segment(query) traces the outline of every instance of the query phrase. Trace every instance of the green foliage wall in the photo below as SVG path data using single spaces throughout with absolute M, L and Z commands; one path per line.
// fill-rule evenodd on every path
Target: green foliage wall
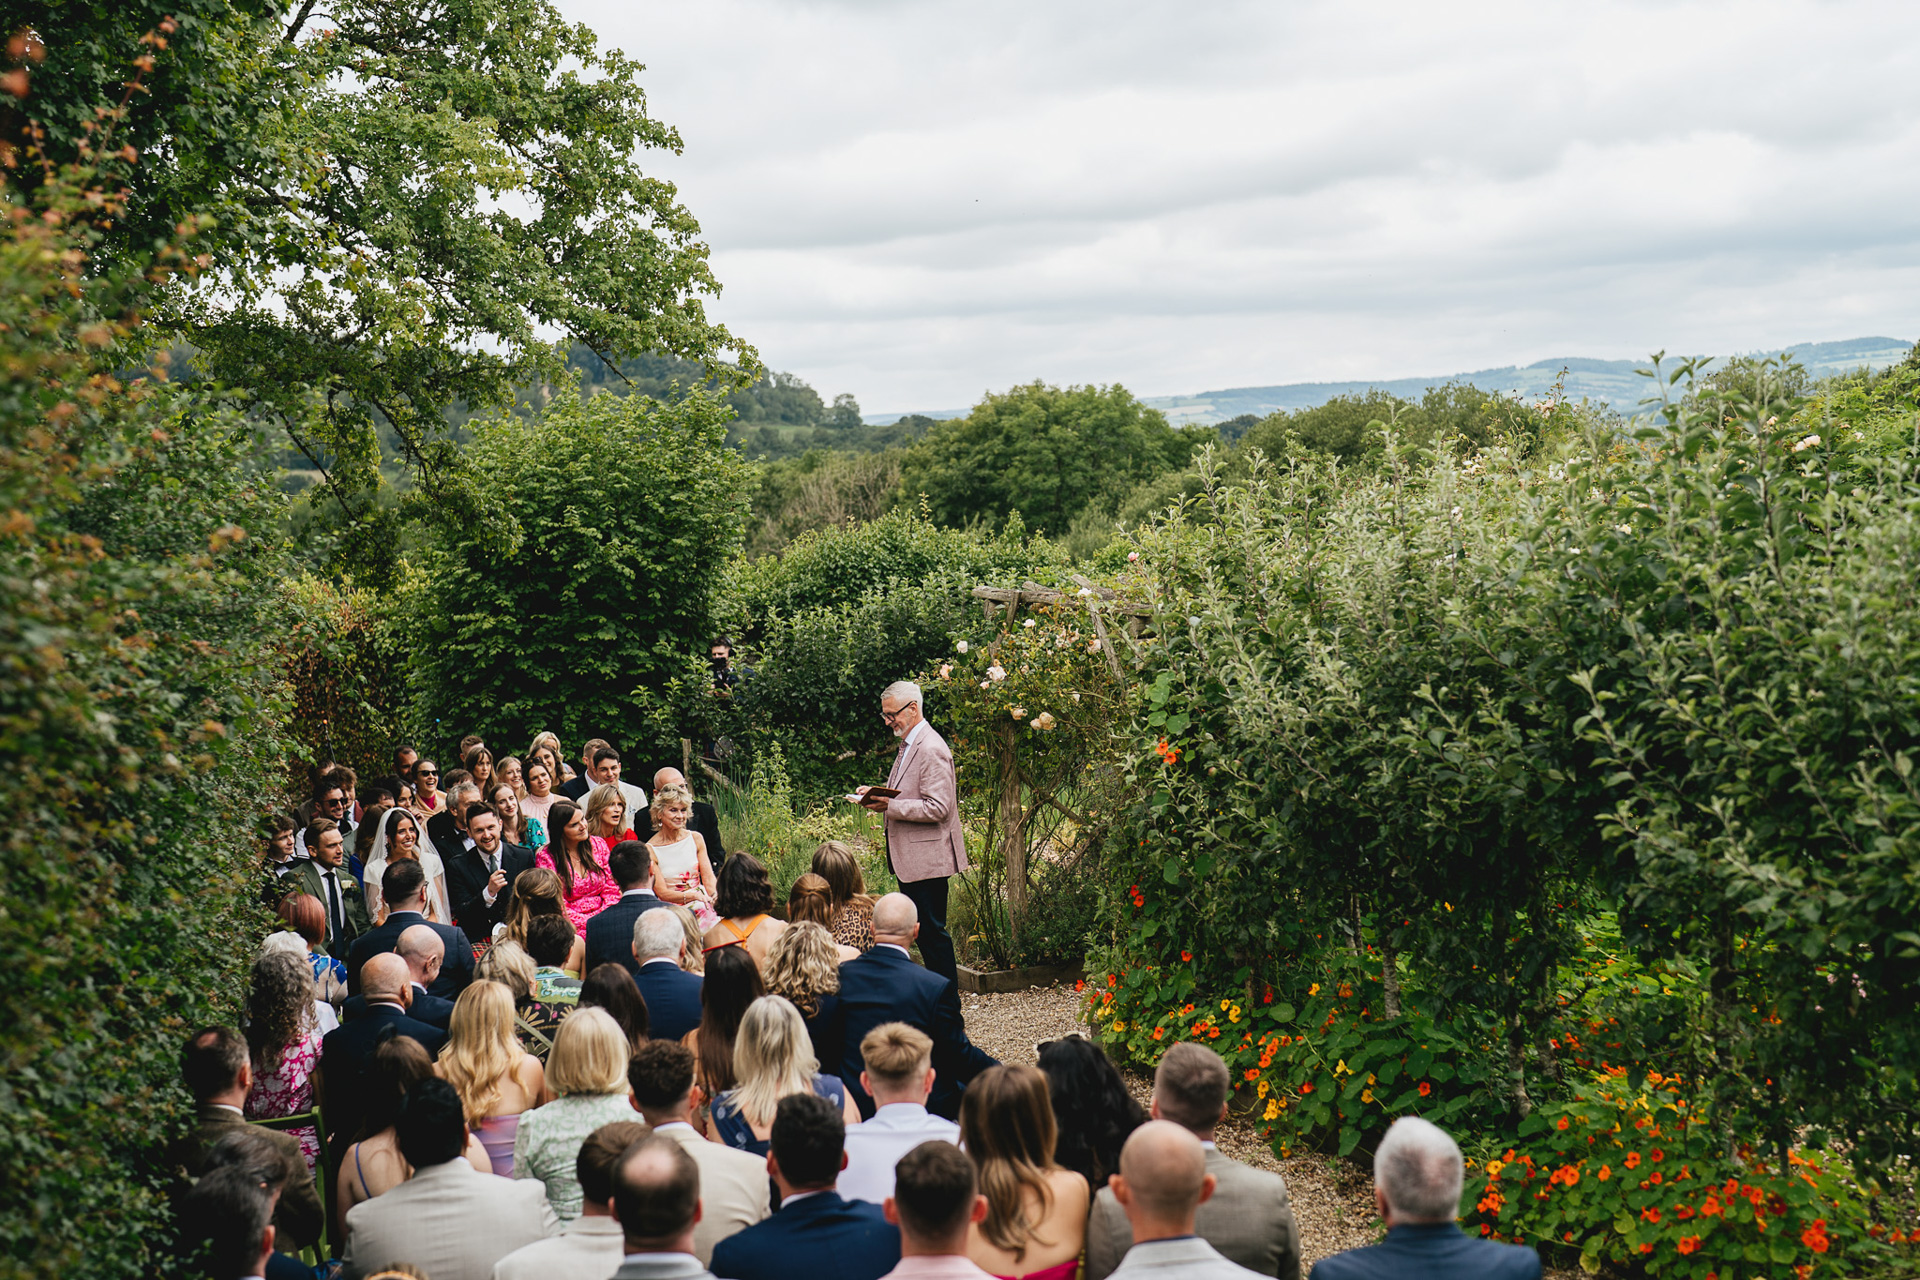
M 715 593 L 742 537 L 748 466 L 723 444 L 727 410 L 710 396 L 695 395 L 666 406 L 643 397 L 596 396 L 586 402 L 567 392 L 535 418 L 504 417 L 478 426 L 469 464 L 503 523 L 497 529 L 469 522 L 457 511 L 436 512 L 431 550 L 405 590 L 405 656 L 413 730 L 424 742 L 448 744 L 469 729 L 495 741 L 521 743 L 547 728 L 569 743 L 600 735 L 626 748 L 677 749 L 687 678 L 697 683 L 715 625 Z

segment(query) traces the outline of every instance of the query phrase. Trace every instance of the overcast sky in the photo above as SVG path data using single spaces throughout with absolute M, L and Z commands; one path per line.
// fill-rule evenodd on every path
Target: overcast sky
M 644 162 L 675 183 L 704 228 L 725 292 L 713 310 L 773 366 L 800 374 L 825 396 L 851 390 L 867 412 L 961 407 L 1018 381 L 1122 383 L 1143 396 L 1295 381 L 1438 374 L 1573 355 L 1632 358 L 1654 350 L 1717 353 L 1795 342 L 1920 332 L 1920 3 L 1613 3 L 1323 3 L 791 0 L 559 0 L 560 7 L 642 62 L 654 114 L 681 130 L 687 151 Z

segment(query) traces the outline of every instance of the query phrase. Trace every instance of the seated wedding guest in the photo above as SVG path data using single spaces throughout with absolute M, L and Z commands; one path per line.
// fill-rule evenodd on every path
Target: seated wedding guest
M 789 926 L 770 949 L 762 969 L 768 994 L 783 996 L 800 1011 L 820 1070 L 838 1076 L 841 1035 L 838 1024 L 839 950 L 820 923 L 804 922 Z
M 533 919 L 542 915 L 565 916 L 565 888 L 558 874 L 545 867 L 533 867 L 519 874 L 512 883 L 506 920 L 495 932 L 496 939 L 511 940 L 525 947 L 528 927 Z M 572 973 L 580 972 L 584 964 L 585 944 L 581 939 L 561 967 Z
M 301 806 L 299 820 L 303 829 L 295 833 L 295 858 L 312 856 L 305 828 L 322 819 L 334 822 L 344 838 L 352 836 L 356 828 L 355 777 L 351 769 L 333 768 L 316 781 L 310 800 Z
M 401 932 L 394 951 L 407 965 L 413 994 L 408 1006 L 409 1016 L 444 1030 L 449 1026 L 454 1005 L 452 1000 L 431 993 L 444 965 L 445 943 L 430 924 L 418 923 L 409 926 Z M 347 1002 L 347 1017 L 357 1017 L 364 1008 L 364 997 L 354 997 Z
M 547 1084 L 556 1099 L 523 1114 L 515 1140 L 510 1171 L 514 1178 L 539 1180 L 546 1188 L 547 1199 L 562 1223 L 580 1215 L 582 1194 L 575 1167 L 582 1141 L 601 1125 L 632 1118 L 626 1073 L 629 1053 L 626 1037 L 603 1009 L 578 1010 L 561 1024 L 549 1062 Z
M 684 1045 L 655 1038 L 642 1046 L 627 1066 L 633 1106 L 656 1134 L 679 1143 L 694 1160 L 700 1174 L 702 1213 L 695 1235 L 693 1252 L 705 1265 L 718 1242 L 769 1216 L 770 1187 L 765 1161 L 704 1138 L 691 1122 L 702 1098 L 694 1077 L 694 1056 Z
M 736 1082 L 729 1089 L 713 1096 L 710 1107 L 711 1135 L 717 1140 L 754 1155 L 766 1155 L 775 1115 L 781 1099 L 807 1092 L 824 1098 L 843 1113 L 843 1127 L 860 1123 L 858 1110 L 839 1078 L 821 1074 L 801 1017 L 793 1005 L 780 996 L 763 996 L 753 1001 L 740 1022 L 731 1063 Z
M 912 1148 L 897 1164 L 895 1188 L 882 1205 L 884 1217 L 900 1229 L 902 1261 L 884 1280 L 992 1280 L 966 1256 L 971 1230 L 988 1212 L 987 1199 L 977 1193 L 974 1163 L 953 1145 L 935 1139 Z
M 495 926 L 504 923 L 511 908 L 511 887 L 521 874 L 536 867 L 534 851 L 504 841 L 502 820 L 491 807 L 475 803 L 467 809 L 466 845 L 446 861 L 448 881 L 455 921 L 472 938 L 491 939 Z
M 664 905 L 651 891 L 652 871 L 651 853 L 642 842 L 620 841 L 611 848 L 608 858 L 609 873 L 621 891 L 621 897 L 592 917 L 585 931 L 585 964 L 589 970 L 608 963 L 620 964 L 637 976 L 638 965 L 633 950 L 634 926 L 645 911 Z
M 622 1156 L 633 1145 L 651 1132 L 627 1110 L 625 1119 L 603 1124 L 588 1135 L 580 1145 L 573 1172 L 581 1190 L 581 1214 L 563 1224 L 561 1234 L 529 1244 L 503 1258 L 493 1269 L 491 1280 L 607 1280 L 620 1265 L 625 1254 L 623 1233 L 612 1215 L 613 1178 Z M 623 1086 L 622 1109 L 626 1106 Z
M 613 844 L 623 840 L 637 838 L 628 819 L 628 805 L 626 796 L 616 784 L 600 784 L 591 789 L 585 799 L 584 807 L 587 817 L 589 834 L 596 842 L 596 853 L 603 863 Z
M 520 944 L 511 940 L 503 940 L 494 944 L 476 963 L 476 979 L 498 982 L 507 988 L 514 1001 L 516 1034 L 522 1049 L 544 1062 L 548 1059 L 559 1025 L 572 1011 L 572 1006 L 551 1004 L 534 999 L 533 992 L 536 968 L 531 957 Z
M 772 917 L 774 897 L 765 865 L 752 855 L 741 851 L 723 865 L 718 873 L 714 909 L 720 920 L 703 935 L 703 949 L 710 951 L 723 946 L 738 945 L 745 948 L 756 962 L 764 968 L 768 949 L 787 928 L 786 924 Z
M 1057 1131 L 1045 1077 L 1037 1068 L 1019 1063 L 991 1067 L 972 1082 L 963 1098 L 960 1121 L 962 1147 L 974 1161 L 989 1208 L 970 1236 L 967 1253 L 980 1268 L 1002 1278 L 1026 1277 L 1030 1280 L 1072 1280 L 1084 1245 L 1090 1190 L 1084 1177 L 1053 1162 Z
M 525 794 L 524 777 L 524 765 L 519 757 L 510 755 L 502 758 L 497 762 L 496 769 L 499 783 L 503 783 L 509 786 L 517 798 Z
M 347 865 L 353 876 L 364 885 L 366 877 L 366 864 L 370 860 L 374 846 L 381 840 L 385 816 L 394 809 L 407 807 L 392 798 L 375 800 L 364 807 L 362 821 L 353 838 Z M 397 784 L 403 793 L 407 790 L 404 784 Z
M 1206 1172 L 1214 1179 L 1214 1189 L 1198 1208 L 1193 1230 L 1225 1259 L 1265 1276 L 1297 1280 L 1301 1263 L 1299 1236 L 1285 1181 L 1280 1175 L 1240 1163 L 1221 1153 L 1213 1143 L 1214 1130 L 1225 1118 L 1230 1092 L 1229 1068 L 1217 1053 L 1196 1043 L 1178 1043 L 1167 1050 L 1157 1068 L 1151 1103 L 1151 1117 L 1181 1125 L 1203 1144 Z M 1117 1268 L 1134 1240 L 1128 1220 L 1111 1188 L 1100 1182 L 1088 1227 L 1087 1280 L 1101 1280 Z M 1076 1053 L 1101 1052 L 1086 1041 L 1060 1041 L 1041 1047 L 1042 1068 L 1067 1045 Z M 1056 1098 L 1062 1089 L 1090 1088 L 1084 1078 L 1053 1076 Z M 1091 1086 L 1090 1093 L 1105 1093 L 1103 1086 Z
M 536 966 L 534 998 L 548 1003 L 572 1005 L 577 1003 L 582 980 L 564 967 L 577 956 L 581 945 L 566 915 L 538 915 L 528 919 L 524 945 Z
M 976 1076 L 997 1062 L 971 1043 L 966 1034 L 955 980 L 943 978 L 911 960 L 908 948 L 919 933 L 918 911 L 911 899 L 898 893 L 885 895 L 875 904 L 873 918 L 874 946 L 862 956 L 841 965 L 840 988 L 843 1033 L 840 1075 L 852 1088 L 864 1115 L 871 1115 L 872 1103 L 858 1083 L 864 1064 L 860 1056 L 860 1042 L 876 1025 L 898 1021 L 914 1026 L 932 1038 L 936 1081 L 928 1107 L 936 1114 L 956 1119 L 962 1090 Z
M 563 797 L 575 801 L 581 801 L 599 780 L 595 770 L 595 754 L 603 750 L 611 752 L 613 748 L 603 739 L 591 738 L 583 745 L 579 761 L 580 767 L 560 788 Z
M 633 823 L 637 815 L 648 808 L 648 796 L 642 788 L 624 779 L 622 763 L 618 754 L 610 745 L 595 749 L 591 780 L 596 785 L 613 785 L 619 788 L 625 800 L 625 811 L 628 822 Z
M 649 1038 L 649 1013 L 645 1002 L 628 970 L 623 966 L 609 963 L 592 970 L 582 983 L 577 1008 L 597 1007 L 604 1010 L 612 1017 L 628 1041 L 631 1053 Z
M 666 904 L 664 908 L 676 916 L 682 926 L 686 943 L 681 962 L 681 967 L 690 973 L 703 976 L 705 971 L 704 929 L 698 922 L 693 911 L 683 904 Z
M 445 796 L 440 790 L 441 775 L 437 764 L 428 759 L 417 759 L 405 777 L 412 790 L 412 797 L 404 803 L 423 821 L 444 808 Z
M 525 767 L 525 790 L 519 797 L 519 807 L 526 820 L 526 845 L 537 850 L 548 843 L 550 835 L 548 824 L 550 810 L 553 804 L 562 799 L 556 790 L 551 767 L 543 758 L 535 757 L 529 759 Z
M 758 967 L 743 949 L 731 946 L 709 954 L 701 985 L 701 1023 L 683 1037 L 683 1042 L 695 1052 L 697 1076 L 703 1092 L 710 1099 L 732 1088 L 736 1080 L 733 1053 L 740 1026 L 751 1003 L 766 994 Z
M 267 1194 L 270 1207 L 267 1222 L 271 1222 L 271 1210 L 285 1190 L 287 1171 L 279 1149 L 270 1139 L 268 1132 L 251 1126 L 240 1126 L 227 1133 L 209 1148 L 201 1181 L 223 1170 L 239 1170 Z M 267 1260 L 264 1280 L 312 1280 L 313 1268 L 297 1258 L 276 1250 Z M 207 1234 L 206 1224 L 191 1222 L 191 1210 L 184 1204 L 178 1207 L 183 1211 L 178 1219 L 187 1236 Z
M 860 1043 L 865 1066 L 861 1081 L 876 1104 L 874 1117 L 846 1131 L 847 1164 L 838 1181 L 838 1191 L 847 1198 L 880 1204 L 893 1193 L 895 1167 L 902 1156 L 929 1139 L 958 1144 L 959 1125 L 928 1113 L 925 1105 L 933 1087 L 932 1042 L 925 1034 L 903 1023 L 886 1023 L 870 1030 Z
M 1047 1077 L 1059 1135 L 1054 1152 L 1055 1163 L 1081 1174 L 1096 1193 L 1107 1186 L 1109 1176 L 1118 1170 L 1118 1157 L 1126 1137 L 1149 1117 L 1138 1102 L 1133 1099 L 1117 1069 L 1099 1047 L 1081 1035 L 1073 1034 L 1038 1046 L 1038 1067 Z M 1122 1234 L 1121 1253 L 1125 1244 L 1125 1221 L 1115 1208 L 1113 1220 Z M 1211 1121 L 1201 1139 L 1211 1142 Z M 1224 1065 L 1220 1076 L 1224 1087 Z
M 1214 1176 L 1208 1172 L 1202 1143 L 1188 1129 L 1168 1121 L 1150 1120 L 1131 1133 L 1122 1150 L 1120 1171 L 1110 1186 L 1131 1227 L 1132 1244 L 1112 1276 L 1120 1280 L 1152 1280 L 1167 1276 L 1195 1277 L 1199 1280 L 1250 1280 L 1259 1275 L 1225 1258 L 1195 1231 L 1195 1211 L 1215 1190 Z
M 490 790 L 495 780 L 493 755 L 482 742 L 463 750 L 462 764 L 483 796 Z
M 702 1217 L 701 1181 L 697 1164 L 679 1144 L 655 1134 L 642 1139 L 624 1154 L 615 1177 L 614 1215 L 623 1228 L 625 1256 L 612 1280 L 712 1280 L 711 1274 L 698 1259 L 694 1243 L 697 1223 Z
M 175 1161 L 196 1177 L 206 1169 L 210 1149 L 224 1136 L 236 1131 L 261 1134 L 280 1154 L 283 1189 L 272 1213 L 281 1249 L 292 1253 L 318 1242 L 325 1219 L 314 1182 L 297 1138 L 247 1123 L 242 1109 L 254 1082 L 247 1041 L 228 1027 L 208 1027 L 189 1037 L 182 1048 L 181 1075 L 196 1104 L 195 1123 L 173 1152 Z
M 298 868 L 295 850 L 297 824 L 292 815 L 282 812 L 269 813 L 262 823 L 263 850 L 259 876 L 261 903 L 271 907 L 285 894 L 290 878 Z
M 862 953 L 873 946 L 872 916 L 875 900 L 866 893 L 864 878 L 857 859 L 850 847 L 839 841 L 826 841 L 816 848 L 811 861 L 812 872 L 826 881 L 831 891 L 832 922 L 829 927 L 837 942 Z
M 796 1093 L 781 1099 L 771 1125 L 767 1168 L 780 1194 L 780 1207 L 770 1218 L 720 1242 L 714 1251 L 710 1270 L 722 1280 L 786 1280 L 793 1275 L 832 1276 L 839 1280 L 878 1280 L 900 1262 L 900 1232 L 885 1219 L 879 1205 L 842 1199 L 833 1186 L 844 1163 L 845 1121 L 833 1103 L 809 1093 Z
M 315 986 L 311 964 L 302 957 L 278 949 L 259 955 L 252 967 L 246 1027 L 252 1079 L 242 1110 L 248 1120 L 274 1120 L 310 1112 L 314 1106 L 316 1074 L 319 1068 L 323 1035 L 315 1010 Z M 318 1169 L 321 1152 L 317 1127 L 309 1123 L 286 1131 L 298 1142 L 310 1175 Z
M 502 845 L 517 849 L 524 849 L 530 866 L 534 849 L 545 843 L 544 828 L 540 830 L 540 839 L 536 844 L 528 840 L 528 819 L 521 810 L 518 789 L 511 783 L 503 779 L 497 781 L 483 793 L 484 801 L 500 820 Z
M 350 943 L 372 926 L 360 881 L 345 868 L 345 841 L 338 825 L 327 819 L 318 819 L 306 831 L 309 857 L 301 862 L 289 878 L 289 887 L 314 897 L 322 907 L 325 930 L 324 948 L 327 954 L 344 963 Z M 339 976 L 345 981 L 344 969 Z
M 410 776 L 414 765 L 420 756 L 417 750 L 412 744 L 400 744 L 394 748 L 392 755 L 393 774 L 403 778 Z
M 703 932 L 719 922 L 712 905 L 718 884 L 703 836 L 687 827 L 691 817 L 691 795 L 687 788 L 669 785 L 657 791 L 651 810 L 655 831 L 647 842 L 655 865 L 654 893 L 666 903 L 685 906 L 694 914 Z
M 834 914 L 831 889 L 824 877 L 809 872 L 797 877 L 790 891 L 788 902 L 788 925 L 793 926 L 808 922 L 817 924 L 829 933 L 830 939 Z M 836 952 L 836 964 L 859 957 L 861 951 L 834 941 Z
M 1404 1116 L 1394 1121 L 1376 1149 L 1374 1163 L 1375 1205 L 1388 1230 L 1382 1243 L 1350 1250 L 1319 1260 L 1311 1270 L 1312 1280 L 1400 1280 L 1417 1276 L 1437 1280 L 1535 1280 L 1543 1274 L 1540 1258 L 1533 1248 L 1470 1237 L 1457 1226 L 1464 1176 L 1463 1156 L 1451 1136 L 1422 1118 Z
M 711 803 L 695 799 L 691 805 L 692 814 L 688 827 L 703 836 L 711 864 L 717 867 L 725 861 L 727 854 L 722 840 L 716 811 Z M 662 767 L 653 774 L 652 785 L 656 796 L 661 788 L 671 785 L 687 789 L 692 794 L 687 778 L 678 768 Z M 636 833 L 642 841 L 650 840 L 655 835 L 651 808 L 647 807 L 632 816 Z
M 312 954 L 304 937 L 299 933 L 289 930 L 280 930 L 270 934 L 263 940 L 258 954 L 263 955 L 272 952 L 282 952 L 298 959 L 310 968 L 312 967 Z M 316 978 L 313 989 L 313 1012 L 322 1035 L 340 1025 L 341 1014 L 330 1001 L 321 997 L 321 991 L 327 988 L 324 980 Z
M 644 912 L 634 924 L 632 952 L 638 964 L 634 980 L 649 1010 L 650 1034 L 654 1039 L 679 1041 L 699 1024 L 701 1018 L 703 977 L 685 971 L 680 965 L 688 945 L 680 918 L 670 910 L 658 908 Z
M 401 1104 L 407 1092 L 420 1081 L 435 1078 L 432 1058 L 419 1042 L 405 1035 L 394 1035 L 375 1047 L 365 1084 L 359 1128 L 350 1136 L 353 1140 L 343 1153 L 335 1184 L 338 1240 L 345 1241 L 347 1213 L 353 1206 L 385 1193 L 411 1176 L 412 1170 L 400 1153 L 395 1128 Z M 469 1133 L 463 1156 L 479 1172 L 492 1174 L 491 1160 L 478 1135 Z
M 325 946 L 328 929 L 325 909 L 318 899 L 307 893 L 293 893 L 282 899 L 276 912 L 288 930 L 299 937 L 315 983 L 315 991 L 318 998 L 336 1006 L 346 999 L 346 965 L 328 953 Z
M 386 913 L 398 908 L 385 892 L 385 874 L 391 867 L 411 862 L 421 867 L 424 879 L 420 906 L 414 909 L 437 924 L 450 925 L 452 920 L 445 879 L 444 865 L 439 855 L 420 836 L 419 818 L 412 811 L 394 808 L 382 818 L 366 863 L 363 884 L 366 889 L 368 909 L 377 927 L 385 923 Z
M 448 1037 L 446 1032 L 408 1016 L 406 1010 L 413 996 L 409 971 L 403 958 L 389 952 L 371 956 L 360 970 L 366 1011 L 325 1036 L 322 1048 L 322 1101 L 334 1150 L 343 1150 L 347 1140 L 359 1130 L 375 1049 L 387 1035 L 411 1036 L 431 1055 L 438 1052 Z
M 469 780 L 448 782 L 446 789 L 446 802 L 443 809 L 426 820 L 425 827 L 427 839 L 446 865 L 451 865 L 456 856 L 470 847 L 467 830 L 468 810 L 481 802 L 482 790 Z
M 549 844 L 536 853 L 536 866 L 554 871 L 561 880 L 565 912 L 577 930 L 582 932 L 592 916 L 618 900 L 620 891 L 607 869 L 595 840 L 589 833 L 587 815 L 568 802 L 555 803 L 549 814 Z
M 182 1257 L 210 1280 L 252 1280 L 259 1277 L 275 1278 L 289 1274 L 279 1260 L 293 1261 L 296 1274 L 311 1272 L 275 1249 L 282 1241 L 272 1219 L 274 1204 L 273 1188 L 245 1164 L 235 1162 L 212 1170 L 197 1180 L 181 1199 L 177 1216 Z
M 484 738 L 478 733 L 468 733 L 462 737 L 457 745 L 457 755 L 463 759 L 473 748 L 484 746 Z
M 436 1074 L 452 1085 L 466 1109 L 466 1125 L 481 1137 L 495 1174 L 509 1177 L 513 1171 L 516 1133 L 523 1114 L 541 1105 L 550 1097 L 541 1060 L 521 1049 L 514 1034 L 512 997 L 507 988 L 494 982 L 475 982 L 457 1000 L 446 1044 L 437 1057 Z
M 427 925 L 442 940 L 443 950 L 438 976 L 427 986 L 430 993 L 445 999 L 456 998 L 471 980 L 473 968 L 473 947 L 466 934 L 457 927 L 428 919 L 424 912 L 428 894 L 426 870 L 419 861 L 400 860 L 385 868 L 382 878 L 383 895 L 390 908 L 384 921 L 356 939 L 349 949 L 347 960 L 349 990 L 358 993 L 362 981 L 361 972 L 369 957 L 395 950 L 404 931 L 415 925 Z
M 359 1280 L 395 1259 L 410 1262 L 435 1280 L 487 1280 L 494 1265 L 512 1251 L 558 1231 L 558 1224 L 539 1184 L 480 1174 L 462 1158 L 467 1138 L 462 1100 L 445 1080 L 425 1080 L 410 1088 L 395 1127 L 401 1155 L 415 1170 L 408 1180 L 349 1210 L 342 1280 Z

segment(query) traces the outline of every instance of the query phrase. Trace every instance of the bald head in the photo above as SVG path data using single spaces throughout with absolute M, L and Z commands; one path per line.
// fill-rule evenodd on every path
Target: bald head
M 873 930 L 875 937 L 904 946 L 915 936 L 919 922 L 917 908 L 911 899 L 900 893 L 891 893 L 880 897 L 873 909 Z
M 665 786 L 670 785 L 687 786 L 685 775 L 680 770 L 670 767 L 664 767 L 656 771 L 653 777 L 653 786 L 656 791 Z
M 1192 1233 L 1196 1208 L 1213 1192 L 1214 1177 L 1206 1172 L 1205 1150 L 1194 1133 L 1171 1121 L 1153 1120 L 1134 1130 L 1124 1145 L 1120 1160 L 1120 1173 L 1113 1188 L 1132 1226 L 1135 1243 Z
M 405 959 L 396 953 L 381 953 L 368 959 L 361 968 L 361 984 L 363 993 L 369 1003 L 399 1000 L 410 988 L 411 972 Z
M 445 953 L 444 942 L 433 928 L 425 924 L 416 924 L 405 929 L 399 937 L 395 953 L 404 960 L 410 972 L 411 980 L 428 986 L 437 975 Z

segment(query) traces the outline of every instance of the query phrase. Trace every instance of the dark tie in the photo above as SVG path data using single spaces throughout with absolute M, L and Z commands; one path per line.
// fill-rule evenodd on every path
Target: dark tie
M 330 920 L 329 925 L 329 941 L 337 941 L 344 932 L 344 920 L 336 873 L 328 870 L 324 875 L 328 891 Z
M 488 854 L 486 859 L 489 878 L 499 870 L 496 854 Z

